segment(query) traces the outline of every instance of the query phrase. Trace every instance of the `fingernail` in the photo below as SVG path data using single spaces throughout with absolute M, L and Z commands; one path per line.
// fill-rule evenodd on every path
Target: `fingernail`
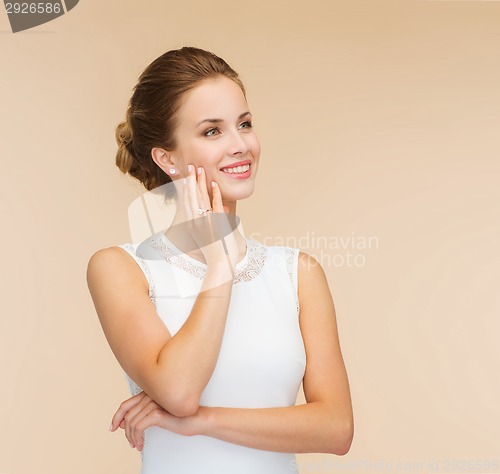
M 130 447 L 133 448 L 134 448 L 134 446 L 130 441 L 129 443 Z
M 109 427 L 109 431 L 112 431 L 113 424 L 111 423 Z
M 194 167 L 193 165 L 189 164 L 188 167 L 188 171 L 191 172 L 193 171 Z
M 198 174 L 201 174 L 202 170 L 201 166 L 200 168 L 199 166 L 197 170 Z
M 211 183 L 211 185 L 214 189 L 216 185 L 216 184 L 213 180 Z

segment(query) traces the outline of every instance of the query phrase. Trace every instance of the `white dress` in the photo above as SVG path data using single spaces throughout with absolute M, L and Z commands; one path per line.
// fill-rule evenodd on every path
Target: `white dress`
M 299 249 L 285 246 L 267 246 L 248 238 L 246 256 L 237 264 L 225 329 L 219 357 L 212 376 L 202 394 L 199 405 L 238 408 L 264 408 L 294 406 L 305 371 L 306 355 L 299 324 L 299 311 L 297 269 Z M 255 449 L 203 435 L 185 436 L 157 427 L 150 427 L 145 432 L 141 474 L 283 474 L 298 471 L 295 454 Z M 162 231 L 140 244 L 127 243 L 119 245 L 133 257 L 143 271 L 149 283 L 149 295 L 170 334 L 175 335 L 189 315 L 206 273 L 207 265 L 180 252 Z M 143 390 L 125 373 L 132 396 Z

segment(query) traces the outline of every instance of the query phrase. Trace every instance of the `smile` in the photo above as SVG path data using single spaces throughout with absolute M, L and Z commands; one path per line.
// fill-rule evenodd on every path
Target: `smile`
M 220 171 L 222 171 L 228 173 L 244 173 L 249 170 L 250 166 L 251 165 L 247 164 L 245 165 L 239 166 L 232 168 L 225 168 Z
M 229 177 L 231 178 L 240 179 L 244 179 L 250 176 L 251 174 L 250 169 L 251 165 L 250 164 L 247 164 L 243 165 L 231 168 L 224 168 L 220 170 Z

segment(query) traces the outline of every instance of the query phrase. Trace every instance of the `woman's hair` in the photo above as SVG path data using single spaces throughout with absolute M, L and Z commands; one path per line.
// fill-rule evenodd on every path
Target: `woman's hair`
M 184 47 L 177 50 L 170 50 L 153 61 L 140 75 L 127 109 L 125 121 L 118 124 L 115 135 L 118 148 L 116 155 L 116 164 L 123 173 L 127 173 L 140 181 L 148 191 L 171 182 L 171 178 L 156 164 L 151 155 L 152 147 L 159 147 L 170 151 L 177 146 L 175 135 L 178 114 L 184 94 L 206 80 L 224 76 L 232 80 L 239 85 L 246 98 L 246 91 L 238 75 L 224 60 L 212 53 L 195 47 Z

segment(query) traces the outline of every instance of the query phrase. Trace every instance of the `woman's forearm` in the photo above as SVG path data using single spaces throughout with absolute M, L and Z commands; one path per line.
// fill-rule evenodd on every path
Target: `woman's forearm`
M 200 434 L 209 436 L 233 443 L 257 449 L 280 452 L 301 453 L 328 453 L 340 455 L 346 454 L 349 450 L 353 435 L 353 427 L 349 420 L 339 416 L 331 406 L 322 402 L 313 402 L 290 407 L 262 408 L 257 409 L 251 408 L 199 407 L 199 414 L 201 421 Z
M 207 267 L 207 272 L 191 312 L 184 324 L 174 336 L 169 339 L 159 354 L 157 363 L 158 373 L 158 393 L 149 394 L 156 402 L 168 411 L 178 416 L 187 416 L 196 412 L 201 394 L 211 377 L 218 358 L 223 337 L 233 284 L 233 276 L 229 264 L 221 264 Z

